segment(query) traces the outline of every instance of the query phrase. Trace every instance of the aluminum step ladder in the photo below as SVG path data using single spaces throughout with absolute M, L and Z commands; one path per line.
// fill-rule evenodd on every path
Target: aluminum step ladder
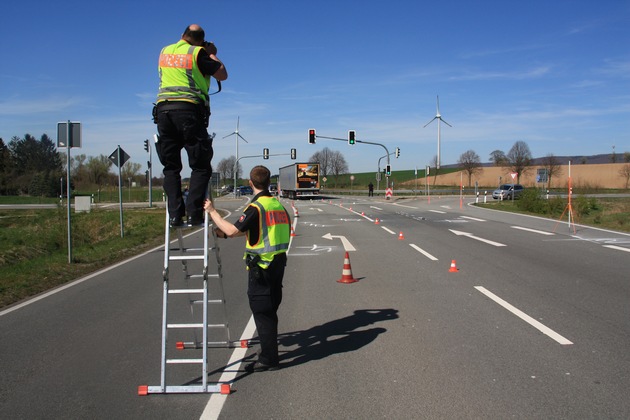
M 226 304 L 222 279 L 221 262 L 216 233 L 210 227 L 209 215 L 204 212 L 203 233 L 203 248 L 185 248 L 184 242 L 191 234 L 183 236 L 185 230 L 200 226 L 186 226 L 171 228 L 169 224 L 169 215 L 167 209 L 166 214 L 163 281 L 163 303 L 161 353 L 161 378 L 159 386 L 141 385 L 138 389 L 138 395 L 145 395 L 155 393 L 213 393 L 230 394 L 230 383 L 208 383 L 208 348 L 232 348 L 240 345 L 231 341 L 227 317 Z M 167 385 L 167 366 L 170 380 L 173 373 L 171 368 L 178 365 L 201 365 L 200 377 L 195 380 L 180 374 L 178 378 L 185 385 Z M 183 358 L 171 356 L 181 350 L 193 350 L 195 357 Z M 171 263 L 176 265 L 179 260 L 183 272 L 176 276 L 171 271 Z M 218 309 L 213 311 L 213 317 L 223 318 L 217 323 L 210 323 L 209 308 Z M 216 258 L 216 272 L 210 273 L 211 252 Z M 209 341 L 209 330 L 218 331 L 219 340 Z M 188 304 L 190 311 L 186 311 L 182 317 L 182 303 Z M 177 240 L 171 243 L 171 230 L 177 234 Z M 169 342 L 175 344 L 174 348 L 169 346 Z M 196 269 L 201 272 L 190 274 Z M 169 298 L 173 300 L 169 306 Z M 185 341 L 181 337 L 190 339 Z M 210 237 L 213 242 L 210 246 Z M 171 248 L 175 243 L 177 247 Z

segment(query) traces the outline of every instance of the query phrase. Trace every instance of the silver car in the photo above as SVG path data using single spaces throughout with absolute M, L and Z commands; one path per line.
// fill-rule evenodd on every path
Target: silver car
M 511 198 L 517 199 L 521 195 L 524 190 L 523 186 L 519 184 L 501 184 L 492 194 L 493 199 L 513 199 Z

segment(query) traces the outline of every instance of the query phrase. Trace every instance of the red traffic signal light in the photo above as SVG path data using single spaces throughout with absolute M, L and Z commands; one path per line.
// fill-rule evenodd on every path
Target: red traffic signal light
M 315 144 L 316 142 L 316 130 L 314 129 L 309 129 L 308 136 L 308 140 L 309 144 Z

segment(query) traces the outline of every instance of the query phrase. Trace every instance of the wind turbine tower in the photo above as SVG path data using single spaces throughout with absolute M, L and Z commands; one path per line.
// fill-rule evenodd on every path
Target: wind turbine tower
M 237 179 L 238 157 L 238 142 L 239 138 L 248 143 L 246 139 L 239 134 L 239 129 L 240 117 L 241 116 L 237 117 L 237 123 L 236 130 L 232 133 L 228 135 L 223 137 L 224 138 L 231 137 L 229 136 L 235 135 L 236 149 L 236 154 L 233 172 L 234 172 L 234 179 L 233 192 L 236 197 L 236 190 L 237 186 L 236 185 Z
M 443 122 L 450 127 L 453 127 L 443 119 L 440 113 L 439 108 L 439 96 L 437 96 L 437 109 L 436 116 L 426 124 L 425 124 L 423 128 L 427 127 L 430 123 L 437 119 L 438 136 L 437 155 L 437 159 L 436 166 L 439 170 L 441 161 L 440 159 L 441 145 L 441 134 L 440 123 Z

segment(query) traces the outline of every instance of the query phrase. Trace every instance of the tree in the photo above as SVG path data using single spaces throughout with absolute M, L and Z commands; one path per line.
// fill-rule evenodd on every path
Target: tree
M 60 156 L 53 141 L 45 134 L 42 135 L 39 141 L 29 134 L 25 134 L 24 139 L 14 136 L 8 145 L 11 163 L 11 171 L 10 175 L 11 179 L 13 192 L 21 192 L 29 194 L 32 187 L 34 195 L 56 195 L 56 188 L 57 184 L 54 180 L 60 178 L 63 167 Z
M 332 151 L 330 154 L 330 166 L 331 172 L 335 179 L 335 189 L 337 186 L 339 176 L 348 173 L 349 169 L 346 161 L 342 153 L 338 151 Z
M 547 156 L 542 159 L 542 166 L 546 169 L 548 178 L 547 179 L 547 189 L 551 189 L 551 180 L 554 175 L 560 175 L 562 172 L 562 168 L 560 163 L 556 157 L 552 154 L 548 154 Z
M 503 166 L 507 163 L 507 158 L 504 152 L 500 150 L 494 150 L 494 151 L 490 153 L 490 161 L 493 162 L 494 166 Z
M 468 175 L 468 185 L 470 188 L 473 175 L 481 173 L 483 170 L 481 166 L 480 158 L 478 154 L 472 150 L 468 150 L 460 155 L 458 162 L 458 164 Z
M 309 162 L 318 162 L 320 165 L 320 172 L 321 176 L 326 176 L 332 173 L 332 164 L 333 156 L 334 152 L 326 146 L 320 151 L 316 152 L 310 157 Z
M 619 173 L 624 179 L 625 177 L 625 187 L 627 190 L 630 182 L 630 163 L 627 163 L 620 168 Z
M 508 165 L 511 171 L 517 173 L 517 182 L 520 182 L 520 177 L 531 168 L 532 155 L 528 145 L 523 141 L 516 141 L 506 156 Z
M 334 151 L 326 147 L 320 151 L 316 152 L 310 157 L 309 162 L 318 162 L 320 165 L 320 176 L 326 176 L 330 175 L 334 176 L 335 182 L 335 187 L 337 187 L 339 176 L 348 173 L 348 166 L 342 153 L 338 151 Z
M 121 176 L 123 183 L 129 179 L 135 180 L 136 177 L 139 173 L 142 164 L 132 162 L 128 160 L 121 168 Z
M 630 152 L 624 152 L 623 158 L 625 163 L 630 163 Z
M 85 170 L 87 174 L 89 182 L 98 186 L 99 188 L 107 182 L 110 175 L 109 171 L 113 163 L 111 161 L 107 156 L 101 154 L 97 157 L 90 156 L 87 161 L 85 165 Z
M 222 159 L 218 164 L 216 170 L 220 175 L 221 179 L 226 180 L 234 180 L 234 166 L 236 159 L 234 155 L 227 158 Z M 236 178 L 240 178 L 240 174 L 242 173 L 242 168 L 240 162 L 238 162 L 236 170 Z

